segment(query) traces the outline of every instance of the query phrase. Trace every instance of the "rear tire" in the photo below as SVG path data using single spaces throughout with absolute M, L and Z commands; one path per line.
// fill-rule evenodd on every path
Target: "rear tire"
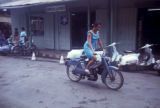
M 158 76 L 160 76 L 160 70 L 158 71 L 156 72 L 158 72 Z
M 67 75 L 70 80 L 74 82 L 78 82 L 82 79 L 82 75 L 78 74 L 73 74 L 73 72 L 76 67 L 75 65 L 69 65 L 71 66 L 67 66 Z
M 112 74 L 110 76 L 109 73 L 105 72 L 103 72 L 101 78 L 102 76 L 102 82 L 109 88 L 113 90 L 117 90 L 121 88 L 123 86 L 124 80 L 122 73 L 118 70 L 111 70 Z M 118 78 L 119 76 L 119 80 L 117 83 Z

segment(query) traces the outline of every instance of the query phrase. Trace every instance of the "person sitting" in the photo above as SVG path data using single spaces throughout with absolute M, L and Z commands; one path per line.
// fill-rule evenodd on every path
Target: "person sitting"
M 19 33 L 18 28 L 15 28 L 14 33 L 14 39 L 15 45 L 18 45 L 19 39 Z
M 92 26 L 94 27 L 92 29 L 88 31 L 87 38 L 86 43 L 85 41 L 83 48 L 84 46 L 84 52 L 86 55 L 90 60 L 87 65 L 85 71 L 87 74 L 91 74 L 89 71 L 89 66 L 91 66 L 96 60 L 96 55 L 95 57 L 94 52 L 96 48 L 97 42 L 99 46 L 103 49 L 103 45 L 101 39 L 100 38 L 99 31 L 101 27 L 101 23 L 94 23 Z

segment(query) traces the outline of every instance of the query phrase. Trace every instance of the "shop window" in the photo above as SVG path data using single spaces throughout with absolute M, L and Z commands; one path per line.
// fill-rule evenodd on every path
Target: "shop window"
M 31 32 L 33 36 L 43 36 L 44 34 L 44 18 L 42 17 L 37 16 L 33 16 L 30 18 L 31 24 Z

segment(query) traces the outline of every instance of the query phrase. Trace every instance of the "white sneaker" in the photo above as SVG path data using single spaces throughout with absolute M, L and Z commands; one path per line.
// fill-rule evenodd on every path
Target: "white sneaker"
M 85 72 L 88 74 L 90 74 L 90 71 L 87 69 L 85 69 Z

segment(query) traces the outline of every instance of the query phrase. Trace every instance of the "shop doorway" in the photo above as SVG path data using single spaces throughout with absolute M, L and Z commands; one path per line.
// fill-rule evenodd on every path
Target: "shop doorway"
M 84 44 L 87 38 L 87 11 L 80 11 L 76 12 L 72 12 L 71 15 L 71 47 L 72 49 L 83 48 L 83 44 Z M 91 12 L 90 17 L 90 24 L 94 23 L 95 21 L 95 12 Z
M 12 33 L 11 32 L 11 22 L 10 11 L 5 9 L 6 10 L 0 10 L 0 30 L 6 39 L 10 37 Z
M 138 36 L 139 40 L 138 38 L 138 44 L 141 46 L 148 43 L 149 44 L 158 44 L 151 49 L 153 49 L 153 53 L 157 55 L 160 55 L 160 19 L 159 21 L 160 17 L 160 11 L 151 11 L 148 9 L 140 9 L 139 12 L 139 18 L 138 23 L 139 21 L 139 28 L 138 26 L 139 31 Z
M 7 22 L 0 22 L 0 29 L 5 38 L 6 39 L 10 37 L 11 35 L 11 24 Z

